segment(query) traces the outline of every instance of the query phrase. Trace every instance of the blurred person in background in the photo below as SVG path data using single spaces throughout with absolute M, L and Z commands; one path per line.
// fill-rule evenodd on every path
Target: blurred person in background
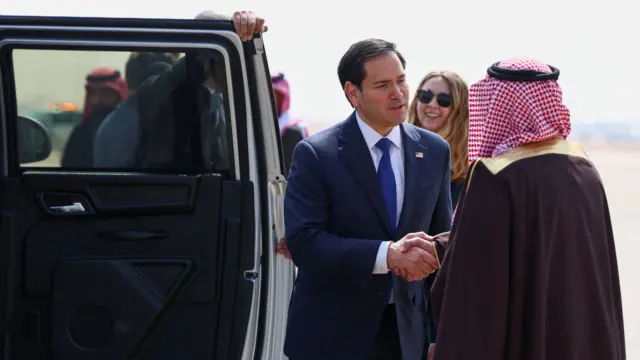
M 284 74 L 280 72 L 272 75 L 271 79 L 278 115 L 279 129 L 282 141 L 285 166 L 285 174 L 288 174 L 290 167 L 294 149 L 298 142 L 308 136 L 308 131 L 305 124 L 301 118 L 293 116 L 290 109 L 291 101 L 290 85 Z
M 61 162 L 61 166 L 67 168 L 89 168 L 93 166 L 94 139 L 100 126 L 108 115 L 123 101 L 128 97 L 129 93 L 124 79 L 119 71 L 113 68 L 102 67 L 96 69 L 86 76 L 85 90 L 86 89 L 82 121 L 71 133 L 67 142 Z
M 116 110 L 107 117 L 97 131 L 94 147 L 94 167 L 126 168 L 134 165 L 136 147 L 138 143 L 140 122 L 137 110 L 137 92 L 145 80 L 153 76 L 159 75 L 168 69 L 177 61 L 179 54 L 165 53 L 146 53 L 132 52 L 125 65 L 125 75 L 127 87 L 131 93 L 130 98 L 119 105 Z

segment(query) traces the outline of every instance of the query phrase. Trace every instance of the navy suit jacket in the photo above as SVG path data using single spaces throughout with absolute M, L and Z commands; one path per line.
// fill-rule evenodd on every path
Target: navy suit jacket
M 401 124 L 404 153 L 405 181 L 404 201 L 398 225 L 398 239 L 392 236 L 384 200 L 371 155 L 353 113 L 347 120 L 301 141 L 294 151 L 284 203 L 287 244 L 298 273 L 289 308 L 284 352 L 289 358 L 309 360 L 350 360 L 365 359 L 370 355 L 385 306 L 387 277 L 393 276 L 395 302 L 401 343 L 404 360 L 421 360 L 426 337 L 427 319 L 425 285 L 423 281 L 409 282 L 395 275 L 372 275 L 378 249 L 383 241 L 397 240 L 408 233 L 422 231 L 433 235 L 450 229 L 452 212 L 450 190 L 451 167 L 449 146 L 440 136 L 406 123 Z

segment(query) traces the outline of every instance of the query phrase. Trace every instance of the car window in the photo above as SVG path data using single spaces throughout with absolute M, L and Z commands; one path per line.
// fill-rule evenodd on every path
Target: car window
M 104 50 L 12 49 L 11 54 L 18 114 L 34 119 L 46 127 L 51 138 L 51 154 L 42 161 L 20 164 L 24 168 L 64 169 L 71 171 L 142 171 L 190 173 L 229 173 L 233 157 L 228 99 L 227 64 L 223 53 L 215 50 L 181 51 L 166 49 L 119 51 Z M 22 150 L 26 144 L 18 144 Z

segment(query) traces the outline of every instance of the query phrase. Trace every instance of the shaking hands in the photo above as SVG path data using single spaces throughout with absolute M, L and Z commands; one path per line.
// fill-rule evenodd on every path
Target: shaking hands
M 428 276 L 441 266 L 440 265 L 432 237 L 422 232 L 417 233 L 412 233 L 408 234 L 400 240 L 390 244 L 387 254 L 387 262 L 388 268 L 408 281 L 415 281 L 420 280 Z
M 287 244 L 285 240 L 285 238 L 282 238 L 276 246 L 276 253 L 283 255 L 286 259 L 291 260 L 291 255 L 288 249 Z
M 440 263 L 437 254 L 435 244 L 432 237 L 422 232 L 408 234 L 400 240 L 389 245 L 387 256 L 387 265 L 389 269 L 395 272 L 395 274 L 402 277 L 408 281 L 415 281 L 420 280 L 428 276 L 440 267 Z M 276 246 L 276 252 L 281 255 L 290 260 L 291 254 L 283 237 Z

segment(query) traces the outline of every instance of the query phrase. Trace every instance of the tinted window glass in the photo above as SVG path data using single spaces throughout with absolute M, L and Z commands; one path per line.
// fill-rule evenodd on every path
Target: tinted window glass
M 229 170 L 233 155 L 231 150 L 228 93 L 226 76 L 227 70 L 222 53 L 211 50 L 194 53 L 97 51 L 14 49 L 12 53 L 18 114 L 34 119 L 45 127 L 51 138 L 51 153 L 46 159 L 35 162 L 21 163 L 21 167 L 62 168 L 66 170 L 131 171 L 153 171 L 174 173 L 223 173 Z M 30 147 L 41 146 L 42 141 L 23 143 L 27 136 L 17 139 L 22 153 Z

